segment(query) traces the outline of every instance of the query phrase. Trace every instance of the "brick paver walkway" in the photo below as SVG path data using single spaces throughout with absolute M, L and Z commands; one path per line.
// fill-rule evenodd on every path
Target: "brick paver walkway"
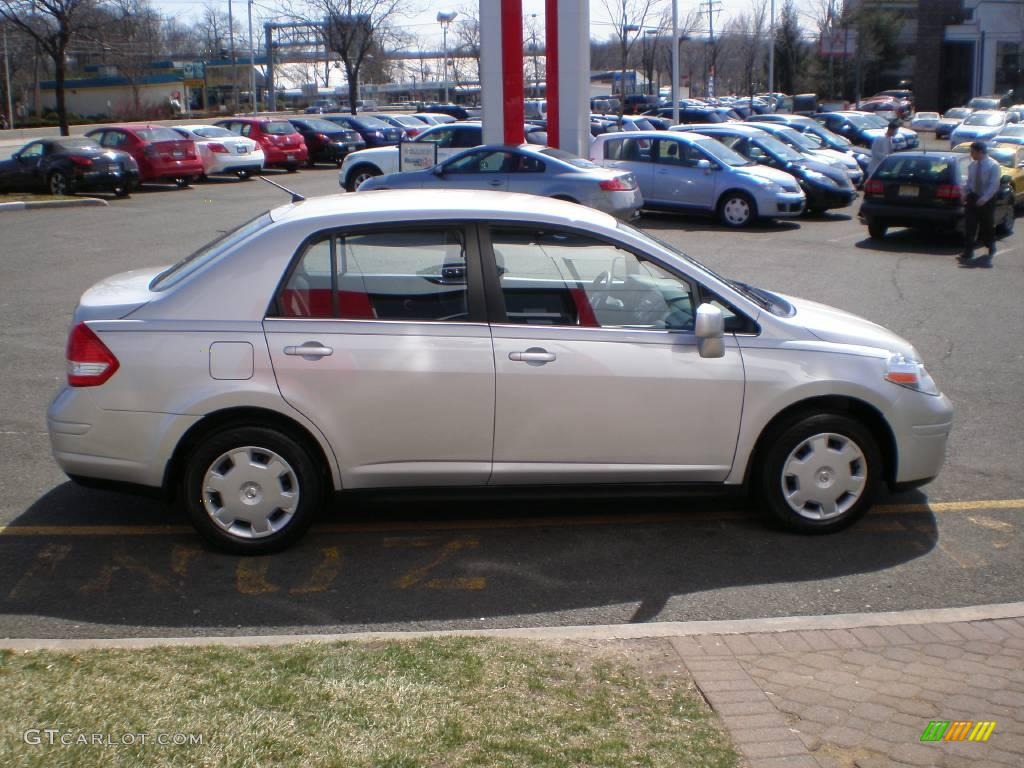
M 978 768 L 982 766 L 1024 766 L 1024 621 L 1017 618 L 979 621 L 725 635 L 682 636 L 670 639 L 707 700 L 720 716 L 751 768 L 875 768 L 909 766 L 944 768 Z M 920 742 L 923 731 L 931 721 L 996 721 L 996 725 L 987 742 Z

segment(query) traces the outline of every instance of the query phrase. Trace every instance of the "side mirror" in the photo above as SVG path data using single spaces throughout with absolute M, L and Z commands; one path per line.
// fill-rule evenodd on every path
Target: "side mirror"
M 711 164 L 709 160 L 705 159 L 700 159 L 702 160 L 698 160 L 697 168 L 702 170 L 706 173 L 710 173 L 711 168 Z
M 444 170 L 444 166 L 440 164 L 433 166 L 432 171 L 435 176 L 443 176 L 445 172 Z
M 697 309 L 695 321 L 695 334 L 698 339 L 698 348 L 701 358 L 719 358 L 724 356 L 724 319 L 721 309 L 709 303 L 699 305 Z

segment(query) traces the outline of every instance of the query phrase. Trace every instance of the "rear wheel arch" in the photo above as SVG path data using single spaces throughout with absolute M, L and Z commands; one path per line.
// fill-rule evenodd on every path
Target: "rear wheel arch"
M 174 496 L 180 487 L 187 456 L 205 439 L 221 431 L 241 427 L 265 427 L 279 431 L 299 443 L 316 463 L 326 485 L 333 489 L 337 486 L 333 463 L 324 446 L 306 426 L 287 416 L 272 410 L 256 407 L 241 407 L 222 410 L 206 415 L 184 433 L 178 442 L 164 472 L 163 487 L 168 496 Z
M 852 397 L 831 395 L 811 398 L 794 403 L 780 412 L 762 429 L 748 458 L 743 480 L 746 485 L 750 485 L 759 468 L 763 465 L 765 454 L 779 435 L 790 427 L 808 417 L 823 414 L 832 414 L 849 417 L 860 423 L 871 432 L 879 449 L 884 467 L 883 480 L 890 484 L 895 482 L 898 461 L 894 434 L 883 416 L 873 405 Z

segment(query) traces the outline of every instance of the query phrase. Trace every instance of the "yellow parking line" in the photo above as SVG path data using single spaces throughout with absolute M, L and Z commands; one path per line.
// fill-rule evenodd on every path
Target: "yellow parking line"
M 743 510 L 718 510 L 682 511 L 671 513 L 631 514 L 574 516 L 569 515 L 534 518 L 507 518 L 496 520 L 407 521 L 390 523 L 326 523 L 315 526 L 314 530 L 323 533 L 370 533 L 413 530 L 422 531 L 440 530 L 493 529 L 618 525 L 625 523 L 642 524 L 741 519 L 752 516 Z M 65 536 L 111 536 L 172 535 L 193 534 L 194 528 L 186 525 L 117 525 L 51 526 L 14 525 L 0 527 L 0 537 Z M 983 510 L 1024 510 L 1024 498 L 887 505 L 876 506 L 870 514 L 935 514 Z

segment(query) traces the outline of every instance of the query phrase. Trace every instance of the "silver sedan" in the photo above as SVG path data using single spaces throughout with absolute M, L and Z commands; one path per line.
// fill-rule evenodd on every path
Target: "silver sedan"
M 642 194 L 632 173 L 605 169 L 592 162 L 555 148 L 503 145 L 483 145 L 455 155 L 433 167 L 418 171 L 394 173 L 369 179 L 360 185 L 359 191 L 390 189 L 469 189 L 518 192 L 579 203 L 624 219 L 634 218 L 643 204 Z
M 797 531 L 835 532 L 864 514 L 883 485 L 906 486 L 928 482 L 942 467 L 953 412 L 910 343 L 874 323 L 838 310 L 725 278 L 624 222 L 589 208 L 534 196 L 475 191 L 372 191 L 299 201 L 260 215 L 172 266 L 118 274 L 88 289 L 76 307 L 66 349 L 67 379 L 48 410 L 49 433 L 56 462 L 74 479 L 154 486 L 173 494 L 211 544 L 234 552 L 270 552 L 294 543 L 337 490 L 399 487 L 636 484 L 749 486 L 775 520 Z

